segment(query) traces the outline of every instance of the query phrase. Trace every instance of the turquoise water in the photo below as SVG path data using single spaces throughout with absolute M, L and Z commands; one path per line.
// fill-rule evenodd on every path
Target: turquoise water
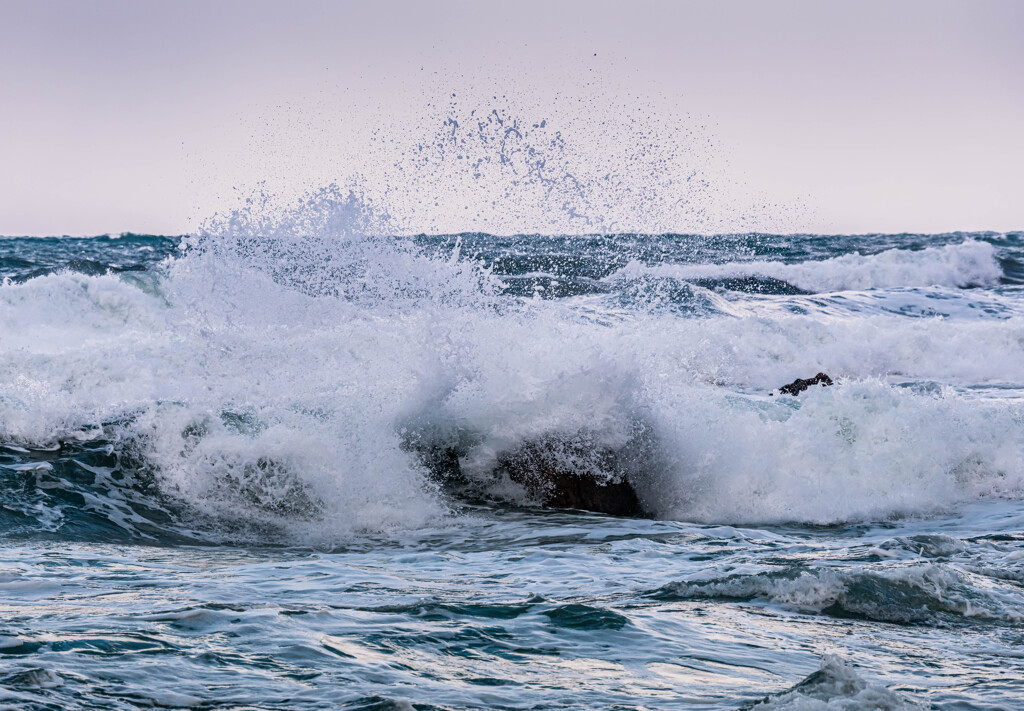
M 193 237 L 0 238 L 0 606 L 0 704 L 19 709 L 174 708 L 237 709 L 862 709 L 1016 709 L 1024 702 L 1024 234 L 496 237 L 480 234 L 382 239 L 348 228 L 309 232 L 309 222 L 256 231 L 238 224 Z M 634 519 L 543 509 L 528 491 L 495 473 L 503 452 L 550 434 L 585 437 L 633 462 L 627 474 L 650 517 Z M 452 444 L 475 495 L 470 501 L 437 484 L 408 446 L 416 438 Z M 825 370 L 837 383 L 793 398 L 770 394 L 779 385 Z

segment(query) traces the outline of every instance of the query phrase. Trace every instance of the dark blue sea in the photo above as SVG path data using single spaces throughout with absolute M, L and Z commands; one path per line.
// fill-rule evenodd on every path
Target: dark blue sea
M 4 709 L 530 709 L 939 709 L 1024 709 L 1024 233 L 857 235 L 382 235 L 338 205 L 276 220 L 230 219 L 190 236 L 7 237 L 0 240 L 0 703 Z M 578 475 L 629 483 L 643 505 L 643 515 L 625 517 L 553 508 L 500 464 L 529 442 L 572 442 L 558 454 Z M 438 442 L 458 460 L 461 490 L 438 478 L 424 452 Z M 776 389 L 822 371 L 835 382 L 793 397 Z

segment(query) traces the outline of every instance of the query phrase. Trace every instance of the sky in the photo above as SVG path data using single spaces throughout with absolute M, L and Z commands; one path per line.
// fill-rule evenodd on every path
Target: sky
M 518 232 L 569 229 L 514 186 L 507 166 L 469 178 L 462 166 L 488 156 L 494 145 L 478 135 L 463 156 L 418 160 L 424 145 L 438 147 L 447 117 L 466 121 L 493 112 L 532 130 L 532 147 L 546 146 L 545 165 L 583 179 L 584 209 L 618 216 L 600 224 L 622 229 L 695 231 L 926 232 L 1024 229 L 1024 2 L 983 0 L 631 2 L 476 2 L 391 0 L 362 2 L 0 0 L 0 234 L 188 233 L 257 190 L 287 199 L 332 183 L 357 185 L 395 205 L 409 230 Z

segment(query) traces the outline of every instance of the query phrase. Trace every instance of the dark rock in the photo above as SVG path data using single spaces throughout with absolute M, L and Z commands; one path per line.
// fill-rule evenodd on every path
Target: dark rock
M 644 511 L 634 489 L 621 473 L 616 471 L 615 453 L 610 450 L 597 447 L 585 437 L 568 438 L 549 437 L 523 443 L 514 450 L 499 454 L 496 472 L 525 487 L 530 496 L 546 507 L 561 509 L 576 509 L 619 516 L 643 516 Z
M 444 427 L 433 425 L 408 427 L 402 431 L 401 448 L 413 456 L 445 494 L 455 499 L 476 503 L 482 500 L 477 486 L 467 478 L 462 469 L 460 459 L 466 456 L 476 441 L 470 434 L 455 427 Z
M 644 516 L 645 512 L 629 478 L 639 476 L 650 467 L 648 445 L 649 433 L 638 425 L 627 446 L 617 449 L 602 445 L 593 433 L 582 431 L 573 434 L 553 433 L 523 442 L 513 448 L 499 453 L 491 470 L 473 471 L 471 477 L 461 464 L 481 441 L 472 433 L 441 428 L 423 427 L 404 431 L 402 447 L 413 455 L 447 496 L 464 503 L 481 504 L 508 501 L 508 480 L 522 486 L 532 501 L 546 507 L 561 509 L 577 509 L 619 516 Z
M 834 384 L 832 380 L 826 373 L 820 372 L 811 379 L 797 379 L 791 383 L 783 386 L 779 388 L 780 393 L 789 394 L 795 396 L 804 391 L 813 385 L 830 386 Z
M 419 461 L 431 474 L 434 479 L 446 485 L 455 485 L 464 484 L 466 480 L 461 470 L 458 451 L 454 446 L 439 444 L 425 447 L 416 451 Z

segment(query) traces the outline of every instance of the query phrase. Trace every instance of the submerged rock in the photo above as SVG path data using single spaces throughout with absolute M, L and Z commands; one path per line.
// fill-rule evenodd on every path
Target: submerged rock
M 789 394 L 795 396 L 804 391 L 813 385 L 830 386 L 834 384 L 832 380 L 826 373 L 820 372 L 811 379 L 797 379 L 791 383 L 783 386 L 779 388 L 780 393 Z
M 613 451 L 588 448 L 588 442 L 550 437 L 524 443 L 515 449 L 499 454 L 496 472 L 525 487 L 531 497 L 545 506 L 560 509 L 577 509 L 619 516 L 643 516 L 644 512 L 638 497 L 631 484 L 616 470 Z
M 645 512 L 637 494 L 627 477 L 629 469 L 622 452 L 599 444 L 594 437 L 584 432 L 573 435 L 552 434 L 523 442 L 511 449 L 499 453 L 491 471 L 470 477 L 463 470 L 459 459 L 467 455 L 467 447 L 451 441 L 432 441 L 419 437 L 407 441 L 405 445 L 428 471 L 433 479 L 452 497 L 464 501 L 479 502 L 507 500 L 507 485 L 501 485 L 502 481 L 510 481 L 522 487 L 530 500 L 543 506 L 556 509 L 576 509 L 618 516 L 644 516 Z

